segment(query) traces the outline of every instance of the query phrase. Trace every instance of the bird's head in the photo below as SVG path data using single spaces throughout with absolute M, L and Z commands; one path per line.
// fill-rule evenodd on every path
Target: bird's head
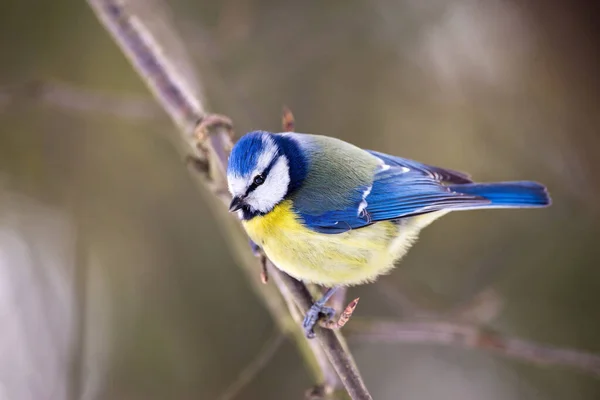
M 254 131 L 243 136 L 233 147 L 228 163 L 227 175 L 229 191 L 233 197 L 230 207 L 230 212 L 241 210 L 242 218 L 249 219 L 257 215 L 263 215 L 269 212 L 290 193 L 300 186 L 306 175 L 306 162 L 301 149 L 294 139 L 284 134 L 274 134 L 263 131 Z

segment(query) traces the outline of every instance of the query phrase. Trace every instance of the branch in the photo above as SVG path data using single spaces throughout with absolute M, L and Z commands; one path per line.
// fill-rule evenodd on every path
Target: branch
M 600 376 L 600 355 L 592 354 L 576 350 L 543 345 L 513 337 L 507 336 L 472 325 L 447 322 L 400 322 L 380 320 L 367 321 L 354 318 L 353 323 L 347 326 L 346 331 L 353 339 L 370 342 L 385 343 L 436 344 L 488 351 L 502 356 L 537 365 L 554 366 L 565 366 L 577 369 L 591 375 Z
M 208 183 L 214 194 L 223 201 L 227 200 L 225 173 L 227 152 L 231 145 L 228 129 L 222 124 L 207 124 L 208 120 L 206 112 L 200 99 L 194 96 L 182 75 L 165 57 L 158 43 L 139 18 L 129 12 L 119 0 L 87 0 L 95 13 L 141 76 L 159 102 L 179 127 L 184 148 L 179 148 L 186 154 L 192 153 L 199 156 L 206 162 L 208 177 L 197 182 Z M 328 374 L 325 366 L 315 361 L 322 359 L 324 354 L 340 377 L 345 388 L 353 399 L 372 399 L 367 390 L 347 348 L 345 341 L 339 332 L 317 328 L 317 340 L 322 346 L 309 345 L 297 323 L 289 323 L 292 319 L 288 311 L 283 313 L 277 297 L 273 297 L 272 285 L 265 285 L 258 292 L 280 327 L 286 332 L 292 334 L 309 366 L 317 365 L 321 369 L 319 375 L 321 379 Z M 313 301 L 306 287 L 299 282 L 270 265 L 273 275 L 278 277 L 276 284 L 280 292 L 289 291 L 289 298 L 286 298 L 288 309 L 292 308 L 291 300 L 305 312 Z M 253 258 L 247 245 L 245 251 L 240 244 L 239 223 L 235 229 L 228 223 L 230 238 L 243 268 L 257 278 L 259 269 L 256 260 L 249 261 L 248 255 Z M 199 125 L 207 130 L 208 136 L 200 135 L 204 142 L 196 142 L 194 136 Z M 250 279 L 256 286 L 257 279 Z

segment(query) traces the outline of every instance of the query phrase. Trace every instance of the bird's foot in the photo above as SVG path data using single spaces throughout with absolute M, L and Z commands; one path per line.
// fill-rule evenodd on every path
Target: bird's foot
M 314 327 L 322 316 L 327 320 L 331 320 L 335 315 L 335 311 L 333 308 L 325 306 L 325 305 L 318 301 L 311 306 L 311 307 L 306 314 L 303 323 L 303 327 L 307 338 L 314 338 L 315 334 Z

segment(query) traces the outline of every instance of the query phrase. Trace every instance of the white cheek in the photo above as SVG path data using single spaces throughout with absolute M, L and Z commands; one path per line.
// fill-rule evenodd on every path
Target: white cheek
M 245 192 L 247 185 L 246 179 L 243 178 L 238 176 L 228 176 L 228 186 L 230 193 L 232 196 L 236 196 L 243 195 Z
M 248 197 L 246 201 L 253 209 L 264 213 L 268 212 L 278 203 L 282 200 L 287 192 L 290 181 L 289 172 L 288 161 L 285 156 L 281 156 L 270 171 L 264 183 L 253 191 Z

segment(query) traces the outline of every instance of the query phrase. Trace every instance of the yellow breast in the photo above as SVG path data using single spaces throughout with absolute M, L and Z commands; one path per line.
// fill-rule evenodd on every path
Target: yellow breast
M 441 215 L 436 213 L 427 214 L 426 218 L 418 217 L 404 219 L 400 222 L 384 221 L 362 228 L 338 234 L 321 234 L 306 228 L 299 217 L 292 210 L 292 203 L 288 200 L 280 203 L 269 213 L 243 222 L 244 227 L 253 241 L 262 247 L 267 255 L 277 267 L 300 280 L 321 284 L 326 286 L 341 285 L 352 285 L 374 280 L 378 276 L 387 272 L 392 268 L 395 261 L 404 255 L 417 236 L 420 229 Z

